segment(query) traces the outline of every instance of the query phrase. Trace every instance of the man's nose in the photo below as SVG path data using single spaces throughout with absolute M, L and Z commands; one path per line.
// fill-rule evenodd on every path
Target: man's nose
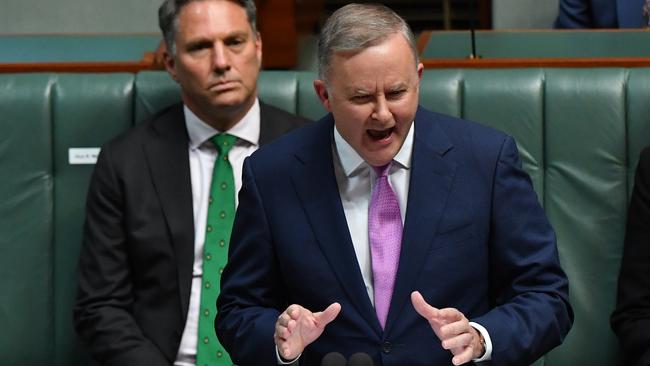
M 376 99 L 373 112 L 372 114 L 372 118 L 380 122 L 385 122 L 389 121 L 392 117 L 386 98 L 382 95 L 379 95 Z
M 214 47 L 213 51 L 212 62 L 212 67 L 214 71 L 220 72 L 227 71 L 230 67 L 230 62 L 228 53 L 223 44 L 217 43 Z

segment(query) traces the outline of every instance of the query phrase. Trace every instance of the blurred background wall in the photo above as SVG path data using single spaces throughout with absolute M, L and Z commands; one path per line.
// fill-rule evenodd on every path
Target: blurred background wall
M 113 34 L 128 33 L 145 33 L 158 32 L 156 10 L 163 0 L 4 0 L 0 0 L 0 34 L 49 33 L 109 33 Z
M 547 29 L 553 27 L 553 23 L 558 13 L 558 4 L 559 0 L 492 0 L 492 21 L 493 29 Z

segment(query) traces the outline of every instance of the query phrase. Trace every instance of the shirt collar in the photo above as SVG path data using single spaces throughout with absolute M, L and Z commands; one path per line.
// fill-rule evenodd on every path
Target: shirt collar
M 184 104 L 184 111 L 185 121 L 190 141 L 189 146 L 193 149 L 197 148 L 207 140 L 219 133 L 226 132 L 256 147 L 259 143 L 260 129 L 260 109 L 259 100 L 256 98 L 253 105 L 241 120 L 234 125 L 229 131 L 220 131 L 214 128 L 203 121 L 197 116 Z
M 369 166 L 369 164 L 363 164 L 365 163 L 363 159 L 345 139 L 341 136 L 336 127 L 334 127 L 334 138 L 335 148 L 340 160 L 344 172 L 347 178 L 349 177 L 358 170 L 365 166 Z M 415 123 L 412 123 L 408 133 L 401 148 L 393 159 L 393 161 L 398 163 L 403 169 L 410 169 L 414 136 Z

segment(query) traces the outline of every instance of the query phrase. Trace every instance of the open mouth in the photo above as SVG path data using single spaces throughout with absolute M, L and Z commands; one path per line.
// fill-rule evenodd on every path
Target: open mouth
M 384 140 L 390 137 L 394 131 L 394 127 L 391 128 L 383 130 L 373 130 L 371 129 L 367 130 L 367 133 L 370 138 L 375 141 L 379 141 Z

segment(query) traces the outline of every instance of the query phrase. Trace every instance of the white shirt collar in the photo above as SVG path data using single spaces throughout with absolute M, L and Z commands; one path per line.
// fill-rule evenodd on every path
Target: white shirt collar
M 335 125 L 334 132 L 334 139 L 336 151 L 339 157 L 340 162 L 346 177 L 349 177 L 355 173 L 364 166 L 364 160 L 344 138 L 340 134 Z M 411 164 L 412 150 L 414 138 L 414 133 L 415 123 L 412 123 L 408 133 L 401 148 L 393 159 L 396 162 L 406 169 L 410 169 Z M 365 166 L 369 166 L 369 164 L 365 164 Z
M 184 112 L 186 127 L 188 132 L 190 148 L 194 149 L 197 148 L 213 136 L 222 132 L 226 132 L 237 137 L 240 141 L 245 141 L 252 145 L 256 146 L 259 144 L 260 130 L 260 109 L 259 100 L 256 98 L 253 105 L 241 120 L 234 125 L 229 131 L 220 131 L 207 124 L 198 117 L 184 104 Z

